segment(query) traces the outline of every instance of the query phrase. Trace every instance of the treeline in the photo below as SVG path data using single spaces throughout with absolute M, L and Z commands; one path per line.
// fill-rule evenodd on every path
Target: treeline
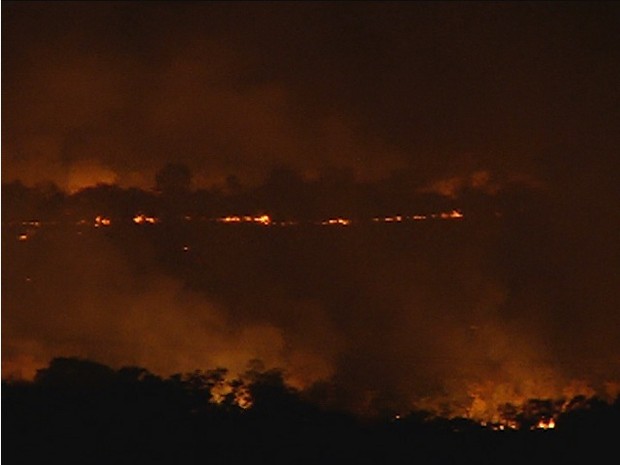
M 424 190 L 422 184 L 403 174 L 396 174 L 384 180 L 372 182 L 360 182 L 347 170 L 332 170 L 313 180 L 306 179 L 300 174 L 287 168 L 275 168 L 262 184 L 255 186 L 243 185 L 232 175 L 223 184 L 207 189 L 192 189 L 191 172 L 182 165 L 170 164 L 159 170 L 153 189 L 123 188 L 116 185 L 104 184 L 91 187 L 69 194 L 52 185 L 28 187 L 16 181 L 2 185 L 3 221 L 19 221 L 27 219 L 48 220 L 66 219 L 72 221 L 102 215 L 118 220 L 129 220 L 139 212 L 167 219 L 182 219 L 187 216 L 212 218 L 229 215 L 250 215 L 267 212 L 273 219 L 312 221 L 338 216 L 353 218 L 370 218 L 374 216 L 428 214 L 459 208 L 464 209 L 471 215 L 491 216 L 500 211 L 518 211 L 532 205 L 531 198 L 540 194 L 518 185 L 507 185 L 500 191 L 494 193 L 466 186 L 458 192 L 458 198 Z
M 523 429 L 511 431 L 494 431 L 468 419 L 444 419 L 419 410 L 398 418 L 391 416 L 365 418 L 321 406 L 305 395 L 287 386 L 278 370 L 263 371 L 259 365 L 236 379 L 229 379 L 224 368 L 162 378 L 136 366 L 116 370 L 88 360 L 57 358 L 31 382 L 4 381 L 2 385 L 2 458 L 5 463 L 155 464 L 160 463 L 269 464 L 374 463 L 592 463 L 600 455 L 612 460 L 619 454 L 616 443 L 620 427 L 620 401 L 610 404 L 597 399 L 576 399 L 572 409 L 558 415 L 555 430 L 530 430 L 527 423 L 553 406 L 549 401 L 534 400 L 520 412 Z

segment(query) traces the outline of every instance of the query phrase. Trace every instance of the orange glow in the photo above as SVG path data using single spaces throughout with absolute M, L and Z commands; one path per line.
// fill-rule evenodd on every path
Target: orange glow
M 261 215 L 261 216 L 253 218 L 253 221 L 260 224 L 267 225 L 271 224 L 271 220 L 269 216 L 267 215 Z
M 227 217 L 219 218 L 217 220 L 218 222 L 227 223 L 237 223 L 242 221 L 242 218 L 238 216 L 225 216 Z
M 403 221 L 403 217 L 400 215 L 395 215 L 397 216 L 392 216 L 383 218 L 383 221 L 386 222 L 401 222 Z
M 247 215 L 243 216 L 229 216 L 223 217 L 216 219 L 217 222 L 226 223 L 243 223 L 241 222 L 250 223 L 256 223 L 264 225 L 269 225 L 273 224 L 271 219 L 269 215 L 265 214 L 258 216 L 251 216 Z
M 398 223 L 408 221 L 424 221 L 429 219 L 444 219 L 448 220 L 453 219 L 460 219 L 464 218 L 464 214 L 458 209 L 454 209 L 448 212 L 433 213 L 429 215 L 418 214 L 410 216 L 406 216 L 398 215 L 382 217 L 373 217 L 372 220 L 374 222 L 391 223 Z
M 29 239 L 27 238 L 29 238 L 27 234 L 22 234 L 18 235 L 18 237 L 19 242 L 20 241 L 25 241 Z
M 555 422 L 554 418 L 549 418 L 551 419 L 540 419 L 538 423 L 536 424 L 535 428 L 537 429 L 541 429 L 545 430 L 550 429 L 554 429 L 556 425 Z
M 145 224 L 143 223 L 154 224 L 158 222 L 159 222 L 159 218 L 147 216 L 143 214 L 139 214 L 133 217 L 133 222 L 136 224 Z
M 402 215 L 378 216 L 370 218 L 366 220 L 375 223 L 405 223 L 415 221 L 423 221 L 432 219 L 455 220 L 463 219 L 464 215 L 460 209 L 454 209 L 453 210 L 429 214 L 417 214 L 409 216 Z M 291 220 L 283 221 L 275 221 L 267 214 L 261 214 L 257 215 L 231 215 L 215 218 L 202 218 L 202 220 L 228 224 L 233 223 L 251 223 L 269 226 L 288 226 L 299 225 L 298 221 Z M 315 224 L 326 226 L 348 226 L 354 223 L 352 219 L 344 217 L 333 217 L 317 221 Z M 143 213 L 137 213 L 132 219 L 133 224 L 158 224 L 161 220 L 157 217 L 153 216 L 149 216 Z M 99 215 L 95 218 L 94 227 L 111 226 L 111 219 L 102 215 Z M 40 227 L 41 223 L 37 221 L 28 221 L 21 224 Z M 81 220 L 76 223 L 79 225 L 86 225 L 90 223 L 85 220 Z M 191 221 L 195 219 L 189 216 L 183 217 L 185 221 Z
M 346 218 L 332 218 L 321 222 L 321 225 L 338 225 L 347 226 L 351 224 L 351 220 Z
M 444 212 L 440 214 L 440 218 L 443 219 L 460 219 L 464 217 L 464 215 L 458 210 L 454 209 L 450 212 Z
M 486 427 L 487 426 L 491 428 L 491 429 L 495 431 L 516 430 L 518 429 L 518 426 L 516 422 L 512 421 L 501 421 L 503 422 L 495 423 L 491 423 L 489 424 L 485 422 L 481 422 L 481 425 Z
M 100 215 L 98 215 L 95 219 L 95 227 L 105 226 L 109 226 L 111 225 L 111 221 L 110 218 L 104 217 Z

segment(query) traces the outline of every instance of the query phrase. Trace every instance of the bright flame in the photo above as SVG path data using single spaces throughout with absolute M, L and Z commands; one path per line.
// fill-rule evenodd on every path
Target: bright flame
M 538 423 L 536 424 L 535 428 L 537 429 L 541 429 L 545 430 L 550 429 L 554 429 L 556 425 L 555 422 L 554 418 L 549 418 L 551 419 L 540 419 Z
M 464 217 L 464 215 L 458 210 L 454 209 L 450 212 L 444 212 L 440 214 L 440 218 L 443 219 L 460 219 Z
M 399 215 L 380 217 L 373 217 L 372 220 L 374 222 L 389 223 L 398 223 L 408 221 L 424 221 L 430 219 L 443 219 L 447 220 L 456 219 L 460 219 L 464 218 L 464 214 L 458 209 L 453 209 L 452 211 L 446 212 L 433 213 L 429 215 L 418 214 L 410 216 L 405 216 Z
M 217 220 L 218 222 L 227 223 L 237 223 L 242 221 L 242 218 L 238 216 L 225 216 L 227 217 L 218 218 Z
M 483 422 L 480 424 L 483 426 L 489 426 L 492 430 L 497 431 L 513 430 L 517 430 L 519 425 L 515 422 L 510 420 L 504 420 L 504 421 L 497 423 L 493 423 L 487 424 L 489 423 Z
M 247 215 L 243 216 L 227 216 L 216 219 L 217 222 L 226 223 L 243 223 L 241 222 L 250 223 L 256 223 L 264 225 L 271 225 L 272 221 L 269 215 L 264 214 L 259 216 L 251 216 Z
M 398 215 L 394 216 L 385 217 L 381 220 L 384 222 L 401 222 L 403 221 L 403 217 L 401 215 Z
M 110 226 L 111 224 L 111 222 L 110 218 L 104 217 L 100 215 L 98 215 L 95 219 L 95 227 L 106 226 Z
M 338 225 L 347 226 L 351 224 L 351 220 L 346 218 L 332 218 L 321 222 L 321 225 Z
M 264 225 L 268 225 L 271 224 L 271 218 L 267 215 L 261 215 L 261 216 L 253 218 L 253 221 Z
M 154 217 L 147 216 L 143 214 L 139 214 L 133 217 L 133 222 L 136 224 L 145 224 L 143 223 L 153 224 L 157 223 L 159 221 L 158 218 Z

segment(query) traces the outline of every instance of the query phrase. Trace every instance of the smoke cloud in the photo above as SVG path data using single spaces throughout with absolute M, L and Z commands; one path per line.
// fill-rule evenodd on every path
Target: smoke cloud
M 222 366 L 239 373 L 252 358 L 285 370 L 287 381 L 322 400 L 363 412 L 421 407 L 493 418 L 500 403 L 535 397 L 556 397 L 584 391 L 608 395 L 620 376 L 618 244 L 620 190 L 618 186 L 620 43 L 616 4 L 321 4 L 53 3 L 3 2 L 2 167 L 2 376 L 29 376 L 55 356 L 83 356 L 116 366 L 136 363 L 161 374 Z M 269 215 L 274 222 L 297 221 L 298 225 L 224 224 L 206 220 L 230 215 Z M 184 167 L 182 183 L 156 181 L 165 166 Z M 465 216 L 458 220 L 427 219 L 455 209 Z M 156 224 L 133 224 L 138 213 L 157 216 Z M 429 220 L 381 222 L 401 215 Z

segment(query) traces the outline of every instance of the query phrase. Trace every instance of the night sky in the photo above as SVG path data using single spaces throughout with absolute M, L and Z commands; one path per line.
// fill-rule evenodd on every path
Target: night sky
M 579 393 L 615 395 L 620 387 L 620 183 L 620 7 L 617 3 L 571 2 L 269 3 L 117 2 L 2 2 L 2 342 L 3 376 L 29 376 L 55 356 L 79 355 L 113 365 L 137 364 L 163 374 L 221 365 L 240 371 L 252 358 L 285 370 L 291 385 L 312 390 L 320 382 L 332 386 L 331 400 L 359 411 L 416 405 L 486 416 L 502 401 Z M 214 224 L 205 218 L 264 214 L 299 223 L 294 226 Z M 372 224 L 372 218 L 447 212 L 462 212 L 464 219 Z M 166 165 L 186 169 L 187 178 L 162 189 L 161 175 Z M 158 224 L 132 225 L 132 214 L 157 213 Z M 320 226 L 322 220 L 340 217 L 353 219 L 350 225 Z M 92 227 L 96 215 L 112 216 L 110 227 Z M 104 192 L 117 189 L 119 202 Z M 90 227 L 76 225 L 84 217 Z

